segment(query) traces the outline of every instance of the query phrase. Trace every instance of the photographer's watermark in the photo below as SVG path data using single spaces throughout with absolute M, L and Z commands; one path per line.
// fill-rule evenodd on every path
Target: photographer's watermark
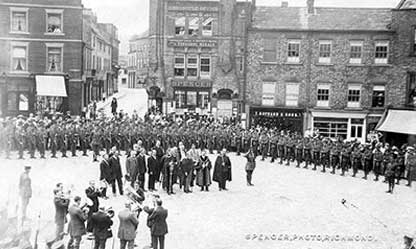
M 333 242 L 366 243 L 371 243 L 377 241 L 375 237 L 371 235 L 345 235 L 335 234 L 331 235 L 327 234 L 275 234 L 251 233 L 245 235 L 245 239 L 249 241 L 289 241 L 294 242 L 298 241 L 302 242 L 306 241 L 328 243 Z

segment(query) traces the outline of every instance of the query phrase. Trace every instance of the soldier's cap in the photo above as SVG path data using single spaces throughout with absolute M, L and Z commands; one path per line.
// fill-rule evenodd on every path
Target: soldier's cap
M 408 146 L 406 149 L 406 150 L 410 150 L 414 151 L 416 149 L 412 146 Z
M 27 165 L 25 166 L 24 167 L 25 170 L 31 169 L 31 166 Z

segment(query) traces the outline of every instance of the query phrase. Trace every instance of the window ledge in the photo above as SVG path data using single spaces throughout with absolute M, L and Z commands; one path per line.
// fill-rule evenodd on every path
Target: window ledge
M 376 110 L 374 111 L 381 110 L 385 110 L 385 107 L 371 107 L 370 106 L 371 110 Z
M 336 64 L 332 63 L 317 63 L 314 65 L 319 66 L 333 66 Z
M 365 110 L 361 107 L 346 107 L 345 110 L 360 111 Z
M 48 72 L 44 72 L 45 74 L 56 75 L 61 75 L 65 73 L 63 72 L 52 72 L 46 71 Z
M 300 66 L 304 64 L 300 62 L 299 62 L 285 62 L 284 65 L 291 65 Z
M 29 35 L 30 33 L 26 31 L 11 31 L 8 33 L 13 34 L 18 34 Z
M 377 67 L 391 67 L 394 65 L 390 64 L 378 64 L 374 63 L 373 65 L 372 63 L 372 66 Z
M 316 106 L 315 109 L 328 110 L 333 109 L 331 107 L 327 106 Z
M 263 61 L 259 63 L 262 65 L 278 65 L 278 64 L 277 60 L 276 62 L 267 62 Z
M 362 67 L 366 66 L 366 65 L 362 63 L 359 64 L 357 63 L 358 64 L 350 63 L 346 65 L 349 67 Z
M 31 74 L 27 71 L 11 71 L 8 73 L 15 75 L 25 75 L 26 76 Z
M 49 32 L 45 32 L 44 35 L 51 36 L 65 36 L 65 33 L 61 32 L 59 33 Z

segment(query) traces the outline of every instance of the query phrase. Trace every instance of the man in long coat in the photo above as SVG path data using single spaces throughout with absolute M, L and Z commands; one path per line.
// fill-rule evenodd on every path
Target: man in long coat
M 106 242 L 107 240 L 111 235 L 111 230 L 110 230 L 113 223 L 110 216 L 106 213 L 104 207 L 100 207 L 98 211 L 93 214 L 91 218 L 91 225 L 92 225 L 95 242 L 94 245 L 94 249 L 105 249 Z
M 221 154 L 217 157 L 214 168 L 213 176 L 213 180 L 217 182 L 218 182 L 219 188 L 220 191 L 225 190 L 227 190 L 226 185 L 226 181 L 231 181 L 232 179 L 231 166 L 231 162 L 229 158 L 226 154 L 226 148 L 222 149 Z
M 116 194 L 116 183 L 117 183 L 120 195 L 123 195 L 122 173 L 120 162 L 120 160 L 118 152 L 114 146 L 112 149 L 112 155 L 110 159 L 109 158 L 109 163 L 111 167 L 112 175 L 113 173 L 113 180 L 111 183 L 112 187 L 112 191 L 115 196 Z
M 56 235 L 57 240 L 58 239 L 62 239 L 64 230 L 64 226 L 66 222 L 66 216 L 68 212 L 69 200 L 68 198 L 63 195 L 62 187 L 62 183 L 57 183 L 57 187 L 54 191 L 54 202 L 56 214 L 55 212 Z
M 196 170 L 196 184 L 201 187 L 201 191 L 209 191 L 209 187 L 211 184 L 211 170 L 212 166 L 211 162 L 206 154 L 207 154 L 207 150 L 203 150 L 198 163 Z
M 125 209 L 121 211 L 118 215 L 118 217 L 120 221 L 120 223 L 118 231 L 118 237 L 120 240 L 120 249 L 125 249 L 127 244 L 127 249 L 133 249 L 134 247 L 134 241 L 136 237 L 136 230 L 138 226 L 139 222 L 135 214 L 130 210 L 131 206 L 130 202 L 125 203 Z
M 109 158 L 108 154 L 105 154 L 104 153 L 102 162 L 100 164 L 100 180 L 102 181 L 104 180 L 107 184 L 111 184 L 113 182 L 114 178 L 112 171 L 112 169 L 109 162 Z M 106 195 L 106 187 L 101 194 L 105 197 Z
M 74 199 L 74 203 L 69 209 L 70 220 L 69 225 L 69 231 L 70 239 L 69 239 L 67 248 L 78 249 L 80 248 L 80 244 L 82 239 L 82 236 L 86 234 L 85 223 L 87 216 L 80 207 L 81 199 L 78 195 Z
M 126 160 L 126 171 L 127 177 L 130 182 L 132 187 L 134 186 L 134 182 L 137 180 L 138 170 L 138 163 L 136 157 L 136 153 L 138 153 L 134 150 L 133 149 L 130 153 L 130 155 Z

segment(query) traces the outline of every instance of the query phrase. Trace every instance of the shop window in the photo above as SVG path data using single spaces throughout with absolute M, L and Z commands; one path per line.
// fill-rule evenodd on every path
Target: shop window
M 319 63 L 331 63 L 331 52 L 332 42 L 330 41 L 319 41 Z
M 48 72 L 62 72 L 62 48 L 60 47 L 48 47 Z
M 27 46 L 13 46 L 12 49 L 12 71 L 27 71 Z
M 351 41 L 350 44 L 350 58 L 349 63 L 352 64 L 361 64 L 362 62 L 362 58 L 363 42 L 361 41 Z
M 387 41 L 377 41 L 375 45 L 375 64 L 387 64 L 388 62 L 388 56 L 389 42 Z
M 175 98 L 175 104 L 176 108 L 184 108 L 186 105 L 186 92 L 184 91 L 176 91 L 174 92 Z
M 186 104 L 188 107 L 196 107 L 197 105 L 197 92 L 195 91 L 188 91 L 186 94 L 187 98 L 185 99 L 187 99 Z
M 189 20 L 188 31 L 188 35 L 193 36 L 198 36 L 199 30 L 199 18 L 197 17 L 193 17 L 195 18 L 190 18 Z
M 62 33 L 63 31 L 63 11 L 57 10 L 46 10 L 47 12 L 47 33 Z
M 374 86 L 373 88 L 372 103 L 372 107 L 384 107 L 385 105 L 385 86 Z
M 211 58 L 208 56 L 201 56 L 200 63 L 200 74 L 201 78 L 210 78 L 211 74 Z
M 14 32 L 28 32 L 28 9 L 23 9 L 17 8 L 11 10 L 11 31 Z
M 198 76 L 198 56 L 196 55 L 188 55 L 187 58 L 187 77 L 190 78 L 197 78 Z
M 62 107 L 63 99 L 62 97 L 46 96 L 37 96 L 37 101 L 36 105 L 37 107 L 37 111 L 39 111 L 43 113 L 49 113 L 52 111 L 61 111 Z
M 202 109 L 206 109 L 210 106 L 208 106 L 210 101 L 209 92 L 199 92 L 198 95 L 198 107 Z
M 263 62 L 276 62 L 277 58 L 277 54 L 276 41 L 273 39 L 264 39 L 264 43 L 263 58 Z
M 363 133 L 364 121 L 363 119 L 351 119 L 351 124 L 350 135 L 351 139 L 360 139 L 363 137 Z
M 407 104 L 411 106 L 416 106 L 416 72 L 408 72 L 407 79 L 408 77 L 408 99 Z
M 299 84 L 294 84 L 290 83 L 286 85 L 286 106 L 298 106 L 299 92 Z
M 212 36 L 213 32 L 213 18 L 209 17 L 207 18 L 205 18 L 202 23 L 202 29 L 203 27 L 202 34 L 204 36 Z
M 352 85 L 348 86 L 348 102 L 347 106 L 350 108 L 358 108 L 360 107 L 361 91 L 361 86 L 359 85 Z
M 174 62 L 174 76 L 177 77 L 184 77 L 185 75 L 185 55 L 181 54 L 183 55 L 175 55 Z
M 185 33 L 185 24 L 186 18 L 184 17 L 179 17 L 175 19 L 175 35 L 179 36 L 183 36 Z
M 274 106 L 275 104 L 275 82 L 263 82 L 262 95 L 262 105 L 267 106 Z
M 288 62 L 291 63 L 299 63 L 300 61 L 300 41 L 298 40 L 292 40 L 288 42 Z
M 328 107 L 329 105 L 329 99 L 330 85 L 328 84 L 318 84 L 317 93 L 317 106 L 320 107 Z
M 319 134 L 325 137 L 329 137 L 335 139 L 339 137 L 346 139 L 348 134 L 348 119 L 334 118 L 323 118 L 315 117 L 314 120 L 314 128 L 318 130 Z

